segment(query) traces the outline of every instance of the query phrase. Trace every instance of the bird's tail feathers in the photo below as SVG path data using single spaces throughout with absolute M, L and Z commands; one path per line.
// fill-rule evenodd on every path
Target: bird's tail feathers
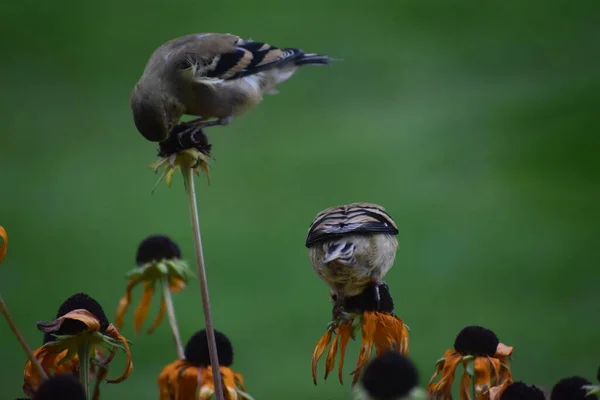
M 347 242 L 334 242 L 329 244 L 325 255 L 322 260 L 321 260 L 324 264 L 335 260 L 344 264 L 348 264 L 353 265 L 357 263 L 355 256 L 356 245 L 354 243 L 346 241 Z
M 324 55 L 314 54 L 304 54 L 300 57 L 294 60 L 295 65 L 299 66 L 306 65 L 327 65 L 336 60 L 330 57 Z

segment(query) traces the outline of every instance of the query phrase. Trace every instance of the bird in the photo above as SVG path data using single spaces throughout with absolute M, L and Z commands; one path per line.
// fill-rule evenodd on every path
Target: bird
M 230 124 L 233 118 L 244 114 L 258 105 L 262 100 L 264 94 L 277 94 L 277 86 L 292 77 L 299 67 L 306 65 L 327 65 L 334 59 L 324 55 L 307 53 L 297 48 L 279 48 L 267 43 L 244 39 L 237 35 L 226 33 L 200 33 L 186 35 L 168 41 L 159 46 L 150 57 L 141 76 L 131 92 L 130 103 L 136 128 L 150 142 L 163 142 L 177 126 L 177 134 L 204 135 L 203 128 Z M 195 116 L 199 118 L 178 124 L 183 115 Z
M 374 286 L 376 299 L 379 302 L 379 285 L 385 284 L 383 278 L 393 266 L 398 246 L 396 235 L 400 232 L 395 222 L 382 206 L 372 203 L 361 202 L 331 207 L 319 212 L 309 227 L 305 245 L 309 250 L 309 257 L 315 273 L 330 287 L 330 298 L 334 304 L 334 315 L 343 308 L 344 300 L 362 293 L 370 286 Z

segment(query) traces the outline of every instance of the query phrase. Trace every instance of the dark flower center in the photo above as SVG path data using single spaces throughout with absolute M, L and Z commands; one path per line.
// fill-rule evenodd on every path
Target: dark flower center
M 581 387 L 592 383 L 583 377 L 573 376 L 561 380 L 553 387 L 550 398 L 552 400 L 595 400 L 595 396 L 593 395 L 586 396 L 586 390 Z
M 389 287 L 385 284 L 375 285 L 377 284 L 370 284 L 361 294 L 354 296 L 344 298 L 344 308 L 346 312 L 357 313 L 361 313 L 367 311 L 374 311 L 392 313 L 394 308 L 394 303 L 389 291 Z M 379 301 L 377 298 L 377 288 L 379 292 Z
M 379 400 L 393 399 L 406 396 L 414 388 L 418 385 L 418 374 L 414 365 L 411 360 L 394 351 L 387 351 L 371 361 L 366 367 L 361 380 L 361 385 L 371 398 Z
M 208 137 L 202 129 L 191 127 L 182 123 L 174 126 L 167 138 L 159 143 L 158 157 L 167 157 L 173 154 L 189 149 L 195 149 L 204 154 L 210 156 L 212 146 L 209 142 Z
M 540 389 L 533 385 L 529 386 L 521 381 L 517 381 L 509 385 L 503 392 L 501 396 L 500 400 L 545 400 L 545 395 Z
M 137 265 L 142 265 L 147 263 L 164 259 L 181 259 L 181 252 L 178 245 L 166 235 L 151 235 L 142 241 L 138 247 L 136 257 L 136 261 Z
M 74 310 L 81 309 L 85 309 L 95 316 L 100 322 L 100 331 L 105 332 L 109 325 L 109 322 L 101 306 L 96 300 L 84 293 L 77 293 L 66 300 L 59 308 L 56 318 L 58 318 Z M 72 335 L 77 334 L 85 330 L 86 328 L 85 324 L 79 321 L 71 320 L 65 320 L 59 330 L 55 335 Z
M 199 367 L 208 367 L 210 364 L 210 360 L 206 330 L 203 329 L 194 334 L 187 343 L 185 347 L 185 357 L 188 362 Z M 233 362 L 233 348 L 231 343 L 227 336 L 220 332 L 215 330 L 216 343 L 217 347 L 217 353 L 220 365 L 227 367 L 231 366 Z
M 496 352 L 499 340 L 494 332 L 488 329 L 478 326 L 469 326 L 464 328 L 458 335 L 455 340 L 454 347 L 456 351 L 463 355 L 484 356 L 493 356 Z
M 50 377 L 50 378 L 41 384 L 34 398 L 36 400 L 55 400 L 59 399 L 70 400 L 86 400 L 86 395 L 83 387 L 75 376 L 68 374 L 59 374 Z

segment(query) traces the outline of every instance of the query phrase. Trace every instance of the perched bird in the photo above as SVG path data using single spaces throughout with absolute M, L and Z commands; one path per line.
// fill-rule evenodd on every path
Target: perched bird
M 278 48 L 268 44 L 244 39 L 232 34 L 204 33 L 188 35 L 171 40 L 158 47 L 147 62 L 144 72 L 132 91 L 130 102 L 136 127 L 147 140 L 158 142 L 165 140 L 184 114 L 201 117 L 184 123 L 188 129 L 179 131 L 178 135 L 187 132 L 203 134 L 201 129 L 210 126 L 230 124 L 233 116 L 241 115 L 259 104 L 264 94 L 276 94 L 276 86 L 290 78 L 299 66 L 311 64 L 328 64 L 332 59 L 324 55 L 308 54 L 297 48 Z
M 331 289 L 330 294 L 337 307 L 342 307 L 345 298 L 360 295 L 367 287 L 375 285 L 377 302 L 379 298 L 378 285 L 383 284 L 382 279 L 393 266 L 398 245 L 396 237 L 398 229 L 391 216 L 381 206 L 370 203 L 353 203 L 346 205 L 331 207 L 318 213 L 309 228 L 306 243 L 313 268 L 316 273 Z

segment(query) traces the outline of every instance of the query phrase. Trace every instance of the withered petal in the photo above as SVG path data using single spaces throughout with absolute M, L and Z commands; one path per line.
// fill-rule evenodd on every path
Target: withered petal
M 372 351 L 372 346 L 373 346 L 378 323 L 378 318 L 375 312 L 370 312 L 368 311 L 363 313 L 362 322 L 362 336 L 361 345 L 355 370 L 352 372 L 353 378 L 352 385 L 356 384 L 359 378 L 361 370 L 371 357 Z
M 126 355 L 126 365 L 125 370 L 119 378 L 112 380 L 107 380 L 106 383 L 119 383 L 123 381 L 128 378 L 131 373 L 133 369 L 133 365 L 131 357 L 131 353 L 128 342 L 125 337 L 121 335 L 113 324 L 110 324 L 105 333 L 112 338 L 120 341 L 123 345 L 125 349 Z
M 338 348 L 339 334 L 339 329 L 337 333 L 335 336 L 327 354 L 326 359 L 326 365 L 324 379 L 326 380 L 329 374 L 334 368 L 335 359 L 337 352 Z
M 496 350 L 495 356 L 496 358 L 503 357 L 510 357 L 512 354 L 514 348 L 512 346 L 508 346 L 502 343 L 499 343 Z
M 67 313 L 64 315 L 52 321 L 46 322 L 39 322 L 36 324 L 39 330 L 45 333 L 53 333 L 58 331 L 66 320 L 72 320 L 82 322 L 86 327 L 86 332 L 96 332 L 100 330 L 100 322 L 96 316 L 95 316 L 87 310 L 83 309 L 77 309 Z
M 338 333 L 340 336 L 340 356 L 338 368 L 338 377 L 341 384 L 343 384 L 343 367 L 346 351 L 347 345 L 351 337 L 352 333 L 352 328 L 350 323 L 343 323 L 338 329 Z
M 120 299 L 117 309 L 115 317 L 115 324 L 116 328 L 120 330 L 124 325 L 124 318 L 125 314 L 131 303 L 132 297 L 132 289 L 142 281 L 139 279 L 133 279 L 128 282 L 126 289 L 125 295 Z
M 144 284 L 144 288 L 141 299 L 137 308 L 134 315 L 134 331 L 138 334 L 147 316 L 152 298 L 154 294 L 154 284 L 146 282 Z
M 2 262 L 7 252 L 8 238 L 7 233 L 4 227 L 0 226 L 0 236 L 3 240 L 1 245 L 0 246 L 0 263 Z
M 316 373 L 317 371 L 317 365 L 318 361 L 324 352 L 326 347 L 330 343 L 332 336 L 332 331 L 328 329 L 322 336 L 319 340 L 315 346 L 312 357 L 312 371 L 313 381 L 316 386 L 317 382 Z
M 166 304 L 163 296 L 161 299 L 160 306 L 158 313 L 156 316 L 154 321 L 150 328 L 147 331 L 148 334 L 152 334 L 154 331 L 160 324 L 164 318 L 164 316 L 166 312 Z
M 470 388 L 471 376 L 467 373 L 466 368 L 462 376 L 460 383 L 459 392 L 461 400 L 471 400 L 470 392 Z

